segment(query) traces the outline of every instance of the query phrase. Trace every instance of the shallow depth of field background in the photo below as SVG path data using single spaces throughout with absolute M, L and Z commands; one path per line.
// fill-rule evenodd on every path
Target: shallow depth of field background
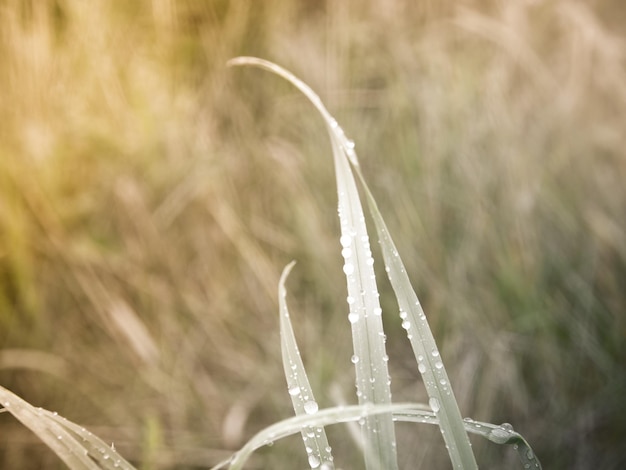
M 299 261 L 288 283 L 292 319 L 320 406 L 355 402 L 345 285 L 341 265 L 332 159 L 322 120 L 293 88 L 262 70 L 225 68 L 228 58 L 249 54 L 275 61 L 300 76 L 316 90 L 356 144 L 364 168 L 434 330 L 464 417 L 497 423 L 509 422 L 529 440 L 547 469 L 617 469 L 626 466 L 626 108 L 626 10 L 619 0 L 451 1 L 326 0 L 204 1 L 6 0 L 0 2 L 0 383 L 30 401 L 89 427 L 142 469 L 209 468 L 265 425 L 292 415 L 280 360 L 276 290 L 280 270 L 292 259 Z M 379 261 L 381 298 L 385 311 L 394 399 L 425 402 L 425 392 Z M 0 468 L 62 468 L 56 457 L 6 412 L 0 415 Z M 437 428 L 404 424 L 397 427 L 402 468 L 448 468 L 449 462 Z M 258 453 L 249 468 L 306 468 L 306 456 L 297 435 Z M 515 452 L 471 437 L 482 468 L 517 468 Z M 329 428 L 339 466 L 351 470 L 362 466 L 344 424 Z

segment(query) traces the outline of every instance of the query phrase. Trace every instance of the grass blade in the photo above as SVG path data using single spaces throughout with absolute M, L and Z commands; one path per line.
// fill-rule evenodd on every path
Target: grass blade
M 47 446 L 51 448 L 68 467 L 74 470 L 120 470 L 134 470 L 134 467 L 121 457 L 116 451 L 90 432 L 76 424 L 56 414 L 41 408 L 36 408 L 10 391 L 0 386 L 0 404 L 17 419 L 37 435 Z
M 417 361 L 429 398 L 429 404 L 440 420 L 440 427 L 454 468 L 463 469 L 478 469 L 477 465 L 446 370 L 424 312 L 408 277 L 403 263 L 373 196 L 365 180 L 359 167 L 355 168 L 366 194 L 369 208 L 375 224 L 382 251 L 387 273 L 398 302 L 403 327 L 406 331 Z
M 336 171 L 339 200 L 339 214 L 341 222 L 341 235 L 342 253 L 345 262 L 343 269 L 347 279 L 348 289 L 348 302 L 350 310 L 348 317 L 352 327 L 354 355 L 351 360 L 355 364 L 357 395 L 360 404 L 372 403 L 383 404 L 391 403 L 390 382 L 384 341 L 385 337 L 382 324 L 382 316 L 373 267 L 373 260 L 358 191 L 348 161 L 343 157 L 341 147 L 337 140 L 333 140 L 333 151 Z M 397 468 L 397 463 L 393 422 L 390 415 L 377 415 L 367 418 L 364 425 L 366 458 L 366 468 Z
M 230 466 L 234 470 L 238 470 L 242 468 L 255 450 L 300 431 L 302 428 L 324 426 L 361 420 L 365 417 L 391 413 L 394 420 L 401 421 L 435 425 L 439 425 L 439 419 L 427 404 L 401 403 L 388 405 L 375 405 L 371 404 L 336 407 L 320 410 L 315 415 L 300 415 L 286 419 L 264 429 L 251 438 L 242 448 L 229 459 L 214 466 L 211 470 L 217 470 Z M 522 436 L 511 429 L 508 424 L 498 425 L 470 420 L 464 420 L 463 424 L 466 431 L 478 435 L 495 443 L 511 445 L 517 450 L 524 469 L 542 469 L 541 465 Z
M 348 318 L 352 328 L 354 354 L 352 360 L 355 365 L 358 403 L 391 404 L 390 382 L 387 365 L 380 304 L 373 267 L 373 261 L 363 212 L 355 180 L 346 157 L 358 165 L 353 148 L 355 143 L 348 140 L 336 121 L 326 109 L 318 96 L 306 84 L 289 72 L 273 63 L 258 58 L 240 57 L 229 61 L 228 65 L 253 65 L 270 71 L 286 79 L 299 89 L 314 105 L 325 120 L 330 134 L 337 179 L 342 252 L 345 261 L 343 269 L 347 279 L 349 312 Z M 366 468 L 371 470 L 381 468 L 389 470 L 397 469 L 395 431 L 391 415 L 383 414 L 365 418 L 363 427 Z
M 298 348 L 292 326 L 286 301 L 286 295 L 285 282 L 295 262 L 291 262 L 283 271 L 279 283 L 279 305 L 281 346 L 284 370 L 288 386 L 288 390 L 296 415 L 312 415 L 319 411 Z M 319 468 L 326 470 L 334 469 L 333 458 L 324 428 L 320 426 L 302 428 L 301 432 L 308 458 L 309 465 L 312 469 Z

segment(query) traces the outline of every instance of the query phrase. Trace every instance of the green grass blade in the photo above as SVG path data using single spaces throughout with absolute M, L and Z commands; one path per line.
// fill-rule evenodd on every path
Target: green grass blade
M 394 420 L 401 421 L 435 425 L 439 425 L 439 419 L 427 404 L 401 403 L 388 405 L 375 405 L 371 404 L 336 407 L 320 410 L 315 415 L 300 415 L 286 419 L 264 429 L 251 438 L 242 448 L 229 459 L 214 466 L 211 470 L 217 470 L 230 466 L 234 470 L 238 470 L 242 468 L 255 450 L 288 436 L 300 432 L 301 428 L 325 426 L 362 420 L 366 417 L 381 414 L 392 414 Z M 467 419 L 462 422 L 466 431 L 478 435 L 495 443 L 511 445 L 517 450 L 524 469 L 541 469 L 541 465 L 522 436 L 511 429 L 508 424 L 497 425 L 475 421 Z
M 117 469 L 126 470 L 131 470 L 135 468 L 121 457 L 115 450 L 93 434 L 76 424 L 56 414 L 41 408 L 36 408 L 10 391 L 0 386 L 0 404 L 17 419 L 37 435 L 46 445 L 52 449 L 67 466 L 73 470 L 113 470 Z
M 331 137 L 337 180 L 342 252 L 345 261 L 343 269 L 347 279 L 349 311 L 348 317 L 352 328 L 354 354 L 352 359 L 355 366 L 358 403 L 391 404 L 390 382 L 387 365 L 380 304 L 374 273 L 372 256 L 362 208 L 355 180 L 347 158 L 357 165 L 353 142 L 349 141 L 335 120 L 326 109 L 320 99 L 307 85 L 292 74 L 273 63 L 255 58 L 241 57 L 229 61 L 229 65 L 254 65 L 270 71 L 286 79 L 299 89 L 314 105 L 325 120 Z M 388 470 L 397 469 L 395 431 L 391 415 L 383 414 L 365 418 L 363 427 L 366 468 L 371 470 L 382 468 Z
M 412 409 L 425 414 L 432 414 L 424 404 L 399 404 L 377 405 L 370 404 L 336 407 L 320 410 L 313 415 L 299 415 L 283 420 L 263 429 L 254 436 L 235 454 L 229 459 L 213 467 L 214 470 L 228 466 L 232 470 L 238 470 L 242 468 L 255 450 L 261 447 L 298 432 L 304 427 L 318 427 L 354 421 L 361 421 L 373 416 L 384 414 L 390 415 L 394 412 L 407 412 Z
M 391 403 L 391 394 L 385 347 L 385 337 L 382 324 L 382 316 L 373 267 L 373 260 L 361 205 L 355 181 L 348 162 L 343 156 L 340 143 L 333 139 L 333 148 L 339 199 L 339 213 L 341 224 L 341 243 L 343 248 L 344 264 L 343 269 L 347 279 L 349 312 L 348 318 L 351 323 L 354 353 L 351 361 L 355 364 L 357 395 L 360 404 L 372 403 L 383 404 Z M 365 420 L 364 426 L 366 459 L 366 468 L 397 468 L 394 425 L 390 415 L 375 415 Z
M 409 279 L 402 261 L 372 194 L 358 166 L 356 171 L 366 193 L 368 203 L 377 231 L 387 272 L 399 305 L 403 328 L 407 330 L 407 336 L 413 349 L 429 398 L 429 404 L 440 420 L 440 427 L 454 468 L 463 469 L 478 469 L 477 465 L 446 370 L 424 312 Z
M 284 369 L 289 393 L 296 415 L 312 415 L 318 411 L 318 405 L 314 397 L 298 348 L 292 326 L 286 300 L 285 282 L 295 262 L 291 262 L 283 271 L 279 283 L 279 302 L 280 324 L 281 347 Z M 301 429 L 303 440 L 307 454 L 309 466 L 313 469 L 320 468 L 326 470 L 334 469 L 333 458 L 324 428 L 320 426 L 309 426 Z

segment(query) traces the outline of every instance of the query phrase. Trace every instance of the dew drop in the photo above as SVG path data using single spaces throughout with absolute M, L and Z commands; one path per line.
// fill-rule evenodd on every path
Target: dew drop
M 441 361 L 437 361 L 435 364 L 435 368 L 438 369 L 442 369 L 443 367 L 443 363 Z
M 499 426 L 503 429 L 507 431 L 513 431 L 513 426 L 509 423 L 503 423 Z
M 373 310 L 374 315 L 379 316 L 382 314 L 382 308 L 378 307 Z
M 351 362 L 355 364 L 357 364 L 358 363 L 360 359 L 359 356 L 355 355 L 354 354 L 351 358 Z
M 433 357 L 438 357 L 439 355 L 439 353 L 437 349 L 433 349 L 431 353 Z
M 433 411 L 433 412 L 437 413 L 440 409 L 440 405 L 438 400 L 434 397 L 431 397 L 429 400 L 429 405 Z
M 300 394 L 301 390 L 299 386 L 294 386 L 290 388 L 289 387 L 288 393 L 292 396 L 296 396 Z
M 318 409 L 318 404 L 314 401 L 307 401 L 304 405 L 304 409 L 307 415 L 308 414 L 313 414 L 317 412 L 319 408 Z
M 408 330 L 410 328 L 411 324 L 408 320 L 404 320 L 401 326 L 406 330 Z
M 359 319 L 359 314 L 354 312 L 350 312 L 348 316 L 348 319 L 350 323 L 356 323 Z
M 354 273 L 354 265 L 351 264 L 351 263 L 347 263 L 343 265 L 343 270 L 346 275 L 350 275 Z
M 407 312 L 403 311 L 400 311 L 399 315 L 402 320 L 403 318 L 403 320 L 407 318 Z
M 426 367 L 424 363 L 419 363 L 418 365 L 418 369 L 421 374 L 422 372 L 422 374 L 426 372 Z
M 349 247 L 352 243 L 352 237 L 348 235 L 342 235 L 340 238 L 340 242 L 343 247 L 345 248 Z
M 501 427 L 496 428 L 492 429 L 489 436 L 492 441 L 499 444 L 503 444 L 509 439 L 510 435 L 509 431 Z
M 352 249 L 350 248 L 343 248 L 341 253 L 344 258 L 347 259 L 351 257 L 352 255 Z
M 355 301 L 354 297 L 350 296 L 349 295 L 346 299 L 348 304 L 350 305 L 354 303 Z
M 310 455 L 308 459 L 309 465 L 310 467 L 314 469 L 319 467 L 320 465 L 320 459 L 313 455 Z

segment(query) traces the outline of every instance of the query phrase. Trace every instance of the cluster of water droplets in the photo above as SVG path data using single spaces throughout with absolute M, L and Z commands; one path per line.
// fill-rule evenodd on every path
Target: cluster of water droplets
M 333 458 L 331 454 L 332 449 L 329 445 L 324 449 L 319 449 L 317 452 L 312 448 L 308 446 L 304 446 L 307 453 L 309 466 L 313 469 L 328 470 L 334 469 Z M 322 454 L 324 455 L 322 458 Z
M 291 371 L 288 378 L 288 394 L 294 399 L 299 400 L 306 414 L 313 414 L 317 412 L 319 408 L 317 402 L 304 391 L 298 383 L 298 374 L 296 370 L 297 368 L 296 364 L 291 363 L 290 367 Z
M 361 242 L 365 257 L 365 264 L 371 267 L 374 263 L 374 259 L 372 254 L 368 235 L 363 235 L 357 241 L 355 231 L 345 231 L 350 233 L 345 233 L 340 237 L 340 241 L 342 248 L 342 255 L 344 259 L 343 271 L 349 280 L 356 270 L 357 260 L 355 259 L 354 246 L 355 241 Z M 357 299 L 352 295 L 348 295 L 346 299 L 349 308 L 348 321 L 353 324 L 358 322 L 368 312 L 360 312 L 356 309 L 363 309 L 362 302 L 357 302 Z M 375 316 L 382 316 L 382 310 L 378 305 L 370 312 Z M 378 291 L 374 288 L 371 294 L 375 297 L 379 297 Z M 361 297 L 365 297 L 366 291 L 360 292 Z M 369 275 L 374 279 L 374 274 Z
M 349 159 L 354 165 L 358 165 L 358 162 L 355 150 L 355 145 L 354 141 L 348 138 L 343 130 L 339 125 L 336 120 L 331 118 L 329 124 L 331 131 L 338 140 L 341 147 Z

